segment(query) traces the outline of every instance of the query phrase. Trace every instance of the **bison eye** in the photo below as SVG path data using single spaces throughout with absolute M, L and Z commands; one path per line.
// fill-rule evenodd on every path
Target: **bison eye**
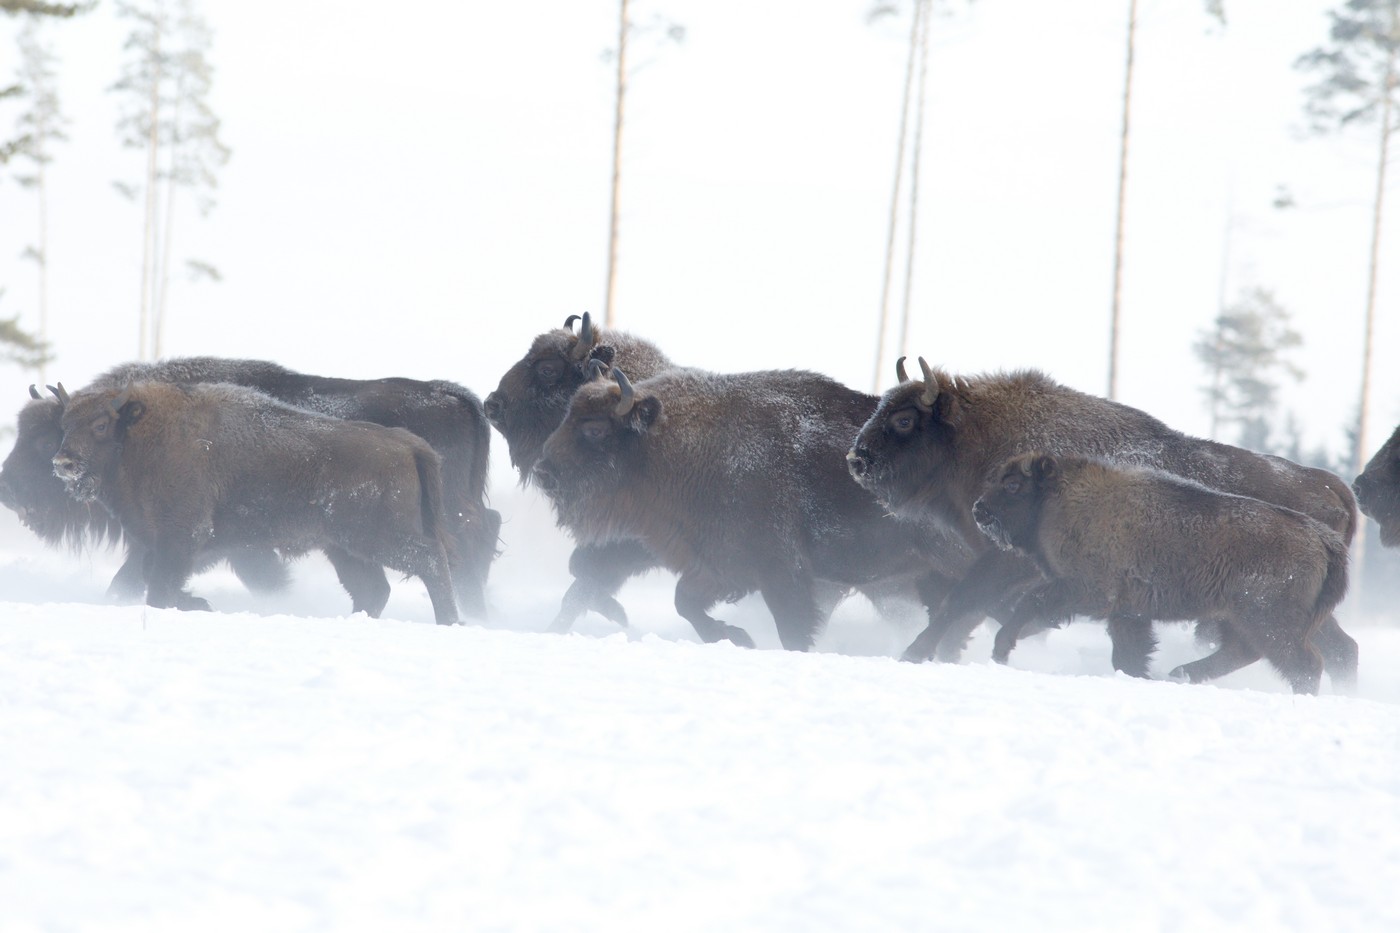
M 913 432 L 917 426 L 918 422 L 917 414 L 911 409 L 904 409 L 891 415 L 888 420 L 889 428 L 899 435 L 906 436 Z
M 607 421 L 600 419 L 594 419 L 583 422 L 580 426 L 580 434 L 585 441 L 596 444 L 605 439 L 610 433 L 610 427 Z
M 562 377 L 564 370 L 564 364 L 562 360 L 556 359 L 544 359 L 535 363 L 533 369 L 538 382 L 548 385 L 554 384 Z
M 109 421 L 105 418 L 93 424 L 93 433 L 97 436 L 101 437 L 107 433 L 109 426 Z
M 1019 477 L 1013 476 L 1005 479 L 1003 483 L 1003 487 L 1006 492 L 1013 495 L 1018 494 L 1022 487 L 1022 481 Z

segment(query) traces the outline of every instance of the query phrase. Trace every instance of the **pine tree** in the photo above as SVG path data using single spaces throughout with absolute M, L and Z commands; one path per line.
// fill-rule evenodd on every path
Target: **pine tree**
M 1256 288 L 1219 315 L 1212 330 L 1200 334 L 1192 349 L 1210 374 L 1210 382 L 1203 391 L 1211 412 L 1212 436 L 1222 424 L 1236 427 L 1235 444 L 1270 453 L 1278 391 L 1284 378 L 1297 382 L 1305 375 L 1286 355 L 1302 346 L 1302 336 L 1290 326 L 1288 314 L 1267 290 Z
M 130 54 L 112 91 L 126 95 L 126 108 L 116 126 L 124 146 L 144 151 L 147 163 L 140 185 L 117 184 L 118 190 L 134 198 L 137 193 L 144 194 L 141 291 L 138 315 L 138 356 L 142 359 L 161 356 L 164 326 L 167 318 L 177 193 L 181 188 L 193 193 L 201 217 L 213 209 L 217 170 L 226 163 L 231 152 L 218 136 L 222 125 L 208 104 L 213 72 L 207 54 L 212 44 L 212 34 L 189 0 L 129 0 L 117 4 L 118 15 L 135 23 L 124 47 Z M 213 269 L 208 263 L 190 262 L 190 269 Z

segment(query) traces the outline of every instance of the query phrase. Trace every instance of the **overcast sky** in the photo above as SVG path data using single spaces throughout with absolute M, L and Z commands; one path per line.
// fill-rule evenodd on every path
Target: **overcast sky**
M 178 220 L 176 253 L 216 264 L 224 282 L 176 285 L 167 353 L 252 356 L 323 374 L 454 379 L 485 395 L 538 332 L 603 303 L 612 120 L 612 72 L 602 53 L 615 44 L 615 0 L 380 4 L 283 1 L 275 4 L 203 3 L 215 35 L 216 105 L 232 153 L 212 216 Z M 636 52 L 625 147 L 619 310 L 621 326 L 657 340 L 677 361 L 723 370 L 804 366 L 869 390 L 908 20 L 866 24 L 867 1 L 636 0 L 637 20 L 661 14 L 687 27 L 683 45 Z M 1313 440 L 1340 449 L 1343 423 L 1356 406 L 1375 135 L 1306 138 L 1295 58 L 1325 38 L 1327 2 L 1230 0 L 1222 30 L 1195 0 L 1142 0 L 1130 165 L 1120 397 L 1189 432 L 1209 429 L 1191 342 L 1213 319 L 1221 289 L 1271 288 L 1303 334 L 1306 383 L 1288 394 Z M 1026 0 L 982 0 L 938 20 L 933 29 L 910 352 L 959 372 L 1036 366 L 1085 391 L 1104 392 L 1127 0 L 1053 5 Z M 107 2 L 92 14 L 45 30 L 62 60 L 62 95 L 74 126 L 51 171 L 51 333 L 59 359 L 49 374 L 72 387 L 135 353 L 141 216 L 110 184 L 139 178 L 140 156 L 116 147 L 114 81 L 126 29 Z M 0 188 L 0 312 L 34 321 L 33 267 L 17 257 L 33 234 L 33 199 L 8 180 Z M 1392 354 L 1398 332 L 1394 262 L 1382 270 L 1377 338 L 1382 362 Z M 1380 366 L 1371 446 L 1400 419 L 1399 375 Z M 33 375 L 5 367 L 0 385 L 18 410 Z M 1299 207 L 1282 213 L 1269 205 L 1277 185 L 1291 189 Z

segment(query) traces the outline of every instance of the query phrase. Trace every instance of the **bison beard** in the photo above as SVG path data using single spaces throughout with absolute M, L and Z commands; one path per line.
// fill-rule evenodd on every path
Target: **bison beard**
M 574 392 L 590 378 L 590 363 L 595 360 L 608 365 L 617 365 L 641 380 L 676 367 L 655 345 L 622 332 L 602 330 L 594 325 L 589 314 L 584 313 L 578 334 L 571 329 L 576 316 L 571 316 L 561 328 L 538 335 L 523 358 L 510 367 L 484 402 L 484 413 L 506 440 L 510 457 L 524 484 L 529 482 L 547 439 L 564 419 Z M 626 612 L 614 596 L 628 578 L 658 567 L 658 560 L 637 540 L 619 539 L 604 543 L 580 544 L 570 556 L 569 567 L 573 580 L 550 627 L 555 632 L 567 632 L 581 615 L 591 609 L 624 628 L 628 625 Z
M 921 359 L 923 380 L 909 380 L 901 363 L 896 369 L 901 382 L 884 394 L 876 411 L 857 434 L 847 458 L 851 475 L 901 518 L 955 530 L 979 555 L 969 573 L 953 588 L 943 609 L 904 653 L 907 660 L 956 659 L 991 599 L 1035 591 L 1035 598 L 1022 601 L 1007 627 L 998 633 L 997 660 L 1004 660 L 1022 626 L 1036 619 L 1051 623 L 1097 607 L 1078 607 L 1064 590 L 1038 590 L 1039 573 L 1029 559 L 993 548 L 972 517 L 972 503 L 1009 458 L 1032 451 L 1105 458 L 1121 464 L 1155 467 L 1223 492 L 1246 495 L 1300 511 L 1338 532 L 1347 543 L 1356 529 L 1355 502 L 1343 482 L 1333 474 L 1273 457 L 1181 434 L 1144 412 L 1062 386 L 1036 370 L 958 378 L 932 369 Z M 1314 636 L 1335 685 L 1355 682 L 1357 645 L 1329 615 Z M 1152 642 L 1137 637 L 1136 646 L 1124 644 L 1116 654 L 1130 671 L 1146 670 Z
M 1347 585 L 1347 546 L 1334 531 L 1297 512 L 1251 498 L 1221 493 L 1157 470 L 1125 469 L 1080 457 L 1027 454 L 1009 461 L 972 508 L 978 525 L 1002 548 L 1015 548 L 1033 559 L 1049 582 L 1045 586 L 1063 589 L 1080 606 L 1127 633 L 1142 631 L 1152 620 L 1217 619 L 1221 624 L 1221 645 L 1214 655 L 1176 668 L 1171 677 L 1199 683 L 1266 657 L 1298 693 L 1317 693 L 1323 663 L 1309 637 L 1342 599 Z
M 893 581 L 916 593 L 925 606 L 937 605 L 950 581 L 965 570 L 968 554 L 945 536 L 888 519 L 873 498 L 847 479 L 842 464 L 844 441 L 874 406 L 875 399 L 812 373 L 790 371 L 722 375 L 675 369 L 633 385 L 617 368 L 611 375 L 586 384 L 575 393 L 565 420 L 550 437 L 533 475 L 554 504 L 559 523 L 585 545 L 639 539 L 660 564 L 678 574 L 675 605 L 703 640 L 753 645 L 749 634 L 708 614 L 713 605 L 759 591 L 772 613 L 784 648 L 810 649 L 824 618 L 818 595 L 819 584 L 862 588 Z
M 1388 548 L 1400 547 L 1400 427 L 1391 436 L 1369 461 L 1360 475 L 1354 480 L 1353 487 L 1360 508 L 1369 517 L 1377 522 L 1381 543 Z
M 305 375 L 266 361 L 193 357 L 150 363 L 125 363 L 96 378 L 89 389 L 118 389 L 134 380 L 167 383 L 226 383 L 254 388 L 296 407 L 334 417 L 406 428 L 429 442 L 442 458 L 446 526 L 452 539 L 454 581 L 463 611 L 475 616 L 485 613 L 484 586 L 497 549 L 500 515 L 485 505 L 490 431 L 478 399 L 469 390 L 452 382 L 402 379 L 354 380 Z M 20 513 L 26 524 L 49 543 L 115 540 L 120 528 L 103 509 L 73 500 L 53 473 L 52 460 L 61 439 L 62 405 L 56 400 L 40 399 L 31 388 L 34 399 L 21 410 L 17 440 L 0 473 L 0 502 Z M 252 588 L 272 588 L 286 583 L 286 570 L 272 553 L 243 550 L 227 555 L 237 575 Z M 144 589 L 143 552 L 130 551 L 108 590 L 111 596 L 139 595 Z M 360 590 L 388 593 L 388 583 L 380 566 L 364 565 Z
M 439 457 L 425 441 L 405 430 L 356 421 L 343 421 L 293 408 L 251 389 L 222 384 L 188 385 L 138 383 L 121 390 L 88 390 L 71 397 L 63 414 L 64 439 L 54 459 L 54 470 L 72 490 L 96 496 L 120 521 L 125 534 L 148 551 L 147 604 L 207 610 L 208 604 L 184 591 L 198 552 L 212 541 L 225 548 L 322 549 L 332 561 L 358 609 L 378 614 L 388 597 L 387 581 L 381 589 L 362 572 L 367 565 L 386 566 L 424 580 L 439 624 L 457 621 L 445 533 L 441 527 L 442 499 Z

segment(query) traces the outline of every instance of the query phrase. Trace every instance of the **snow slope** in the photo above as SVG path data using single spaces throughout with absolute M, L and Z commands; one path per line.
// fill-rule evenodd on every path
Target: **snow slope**
M 989 664 L 990 636 L 980 632 L 964 665 L 910 665 L 891 660 L 917 630 L 918 619 L 881 620 L 859 599 L 840 606 L 814 655 L 783 653 L 760 602 L 747 599 L 722 615 L 754 634 L 759 650 L 700 645 L 672 611 L 665 574 L 634 582 L 622 594 L 634 622 L 627 634 L 592 616 L 570 636 L 542 635 L 563 590 L 568 545 L 529 493 L 497 494 L 507 548 L 492 576 L 490 624 L 439 629 L 417 581 L 398 583 L 384 620 L 338 617 L 349 605 L 320 558 L 303 560 L 290 593 L 252 598 L 225 573 L 204 574 L 193 587 L 227 612 L 191 614 L 101 603 L 113 556 L 48 553 L 0 516 L 0 930 L 854 930 L 879 929 L 1002 930 L 1400 930 L 1400 631 L 1345 621 L 1363 647 L 1359 697 L 1295 697 L 1261 664 L 1207 687 L 1136 681 L 1112 674 L 1103 629 L 1085 622 L 1023 644 L 1009 669 Z M 1163 627 L 1157 670 L 1200 654 L 1184 627 Z

